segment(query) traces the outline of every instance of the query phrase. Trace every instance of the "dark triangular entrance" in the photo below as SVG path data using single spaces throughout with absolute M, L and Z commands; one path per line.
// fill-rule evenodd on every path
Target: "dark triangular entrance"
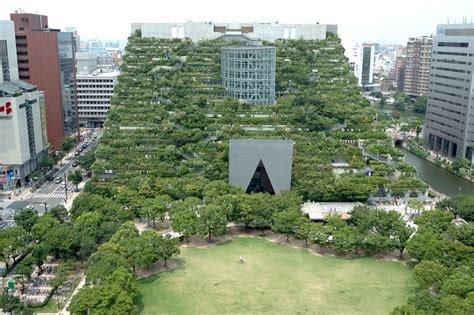
M 246 192 L 248 193 L 255 192 L 264 192 L 272 194 L 275 194 L 274 190 L 269 178 L 262 160 L 260 160 L 258 165 L 247 188 Z

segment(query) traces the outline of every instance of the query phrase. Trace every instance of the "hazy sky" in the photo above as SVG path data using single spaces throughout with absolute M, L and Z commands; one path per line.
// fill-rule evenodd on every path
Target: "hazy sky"
M 460 22 L 464 16 L 470 22 L 474 17 L 474 0 L 398 0 L 386 1 L 364 0 L 327 0 L 323 1 L 311 0 L 233 0 L 229 1 L 191 0 L 157 0 L 153 1 L 137 0 L 122 1 L 86 0 L 77 1 L 59 0 L 1 0 L 0 19 L 9 19 L 9 13 L 21 9 L 26 12 L 48 15 L 50 27 L 64 29 L 65 26 L 77 26 L 80 37 L 91 39 L 125 39 L 130 34 L 130 22 L 180 22 L 191 21 L 268 22 L 275 21 L 291 23 L 312 23 L 317 22 L 339 25 L 339 34 L 345 43 L 353 41 L 367 41 L 387 43 L 405 43 L 409 36 L 427 35 L 435 32 L 436 24 L 455 21 Z

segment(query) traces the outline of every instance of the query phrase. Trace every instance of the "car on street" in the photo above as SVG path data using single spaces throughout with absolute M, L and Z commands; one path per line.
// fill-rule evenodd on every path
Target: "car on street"
M 75 161 L 72 163 L 72 167 L 77 167 L 78 165 L 77 161 Z
M 75 154 L 73 155 L 78 156 L 80 155 L 80 152 L 79 151 L 75 151 Z
M 33 205 L 29 205 L 25 207 L 25 209 L 32 210 L 34 210 L 35 207 Z
M 55 181 L 53 181 L 57 184 L 61 183 L 63 180 L 63 178 L 61 177 L 56 177 Z

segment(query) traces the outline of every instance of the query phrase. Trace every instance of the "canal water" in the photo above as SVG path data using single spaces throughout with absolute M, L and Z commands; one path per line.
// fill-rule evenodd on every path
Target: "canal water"
M 426 160 L 415 155 L 406 149 L 398 145 L 398 148 L 405 153 L 405 162 L 412 165 L 416 168 L 418 177 L 433 188 L 433 189 L 446 195 L 465 194 L 474 196 L 474 184 L 462 178 L 451 173 L 429 161 Z M 414 113 L 410 111 L 400 111 L 400 121 L 404 122 L 408 121 L 409 117 L 414 116 L 418 118 L 423 122 L 425 121 L 425 113 Z M 389 106 L 382 106 L 375 105 L 376 109 L 381 112 L 388 113 L 392 113 L 395 109 Z
M 416 168 L 418 177 L 433 188 L 434 190 L 442 193 L 448 195 L 462 194 L 473 195 L 474 197 L 474 184 L 462 178 L 451 173 L 431 162 L 421 158 L 415 155 L 406 149 L 398 145 L 397 148 L 402 150 L 405 154 L 405 162 L 412 165 Z

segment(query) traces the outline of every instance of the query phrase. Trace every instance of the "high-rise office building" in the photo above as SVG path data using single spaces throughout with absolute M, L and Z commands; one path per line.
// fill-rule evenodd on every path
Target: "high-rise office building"
M 0 123 L 1 134 L 0 139 L 0 191 L 9 190 L 23 186 L 26 180 L 33 170 L 37 167 L 39 159 L 48 152 L 48 143 L 46 137 L 46 125 L 44 111 L 44 99 L 35 86 L 19 80 L 15 42 L 15 34 L 13 22 L 9 21 L 0 21 Z
M 452 158 L 466 158 L 474 162 L 474 82 L 473 78 L 474 68 L 474 24 L 446 24 L 438 25 L 436 35 L 433 40 L 431 65 L 428 92 L 428 99 L 424 137 L 425 146 L 429 149 Z
M 402 55 L 404 56 L 397 56 L 396 58 L 394 75 L 394 79 L 397 91 L 403 91 L 405 83 L 406 60 L 406 56 Z
M 44 91 L 46 107 L 46 112 L 49 144 L 56 150 L 60 150 L 60 141 L 64 136 L 73 134 L 77 127 L 77 114 L 73 109 L 73 103 L 75 91 L 75 67 L 73 34 L 49 28 L 47 16 L 24 13 L 12 13 L 11 18 L 15 25 L 15 33 L 20 79 L 28 82 L 37 86 L 39 90 Z
M 6 81 L 17 80 L 19 79 L 18 70 L 16 51 L 15 35 L 13 22 L 9 21 L 0 21 L 0 83 Z
M 428 90 L 430 66 L 432 44 L 433 40 L 433 36 L 423 36 L 421 37 L 417 37 L 409 38 L 407 45 L 406 63 L 404 85 L 403 91 L 408 95 L 415 96 L 427 95 Z
M 352 53 L 351 60 L 351 64 L 353 68 L 354 73 L 358 80 L 358 84 L 363 86 L 373 83 L 374 61 L 374 56 L 375 50 L 373 44 L 364 43 L 353 48 Z

